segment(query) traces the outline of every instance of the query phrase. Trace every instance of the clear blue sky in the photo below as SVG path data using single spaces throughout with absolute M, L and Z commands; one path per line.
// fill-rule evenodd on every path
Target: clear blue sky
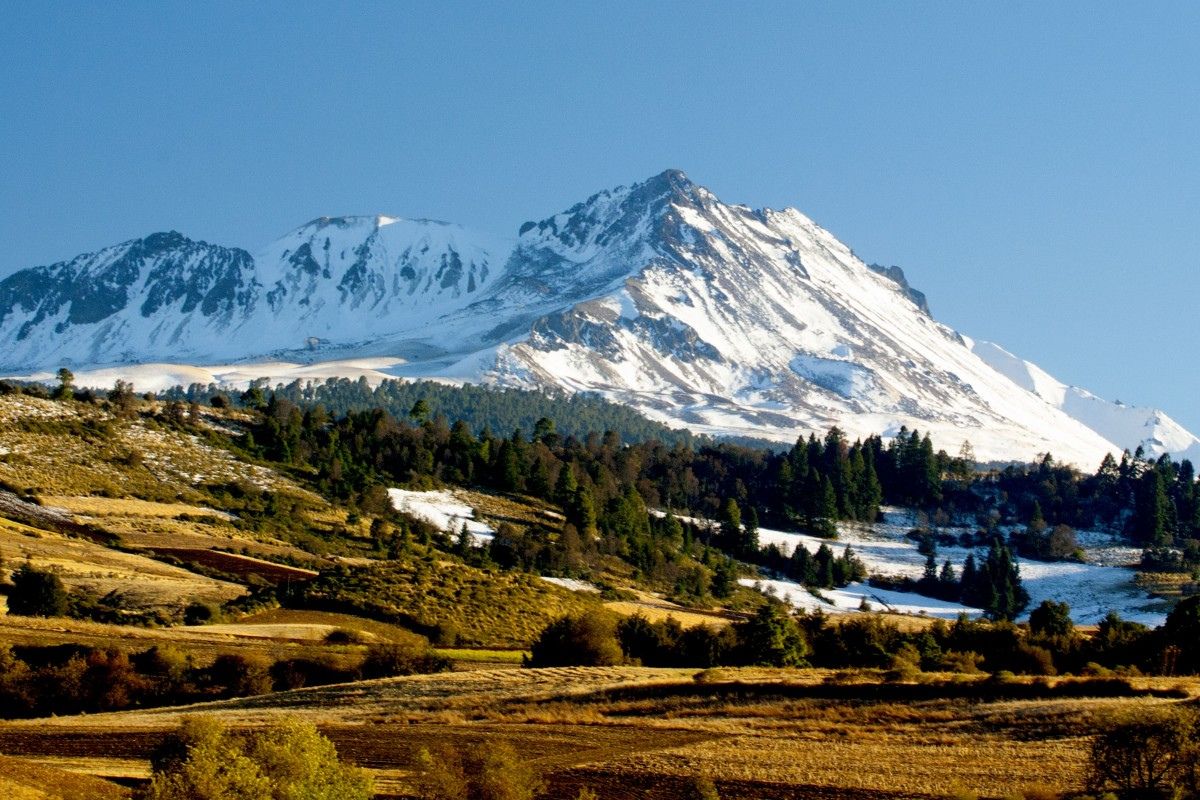
M 184 3 L 44 4 L 3 0 L 0 30 L 0 273 L 57 260 L 121 240 L 172 227 L 192 237 L 254 249 L 309 219 L 326 214 L 379 213 L 440 218 L 511 236 L 524 219 L 547 216 L 595 192 L 676 166 L 729 202 L 801 209 L 872 261 L 902 265 L 941 319 L 970 335 L 999 342 L 1065 380 L 1110 398 L 1158 406 L 1200 431 L 1200 382 L 1194 334 L 1200 272 L 1200 3 L 561 3 Z

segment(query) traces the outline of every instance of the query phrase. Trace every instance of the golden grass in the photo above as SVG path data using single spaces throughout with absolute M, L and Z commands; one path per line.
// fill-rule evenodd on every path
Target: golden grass
M 604 603 L 605 608 L 623 616 L 643 615 L 653 622 L 660 622 L 672 617 L 686 629 L 702 625 L 723 626 L 728 624 L 733 620 L 729 615 L 719 612 L 707 612 L 692 610 L 639 591 L 637 600 L 627 601 L 610 601 Z
M 1059 793 L 1079 789 L 1090 734 L 1102 717 L 1134 707 L 1164 706 L 1179 701 L 1143 698 L 1088 698 L 986 701 L 943 697 L 879 700 L 871 683 L 842 686 L 837 694 L 821 693 L 832 673 L 827 670 L 723 669 L 713 684 L 694 682 L 695 669 L 604 668 L 498 669 L 401 678 L 304 689 L 278 695 L 207 704 L 203 708 L 237 727 L 258 725 L 280 713 L 298 714 L 322 726 L 345 754 L 387 771 L 399 792 L 416 748 L 437 740 L 468 747 L 503 739 L 548 771 L 568 770 L 576 784 L 621 787 L 619 797 L 638 787 L 681 786 L 694 774 L 712 774 L 725 797 L 793 796 L 866 797 L 887 792 L 908 796 L 944 796 L 952 785 L 992 798 L 1041 785 Z M 112 747 L 109 736 L 118 731 L 163 731 L 179 723 L 180 709 L 161 709 L 0 724 L 0 747 L 44 738 L 43 749 L 67 735 L 77 749 Z M 1200 693 L 1194 678 L 1185 687 Z
M 176 648 L 193 656 L 201 666 L 222 654 L 261 655 L 272 659 L 291 658 L 321 658 L 341 652 L 344 648 L 332 648 L 319 642 L 243 635 L 211 626 L 181 626 L 154 628 L 108 624 L 64 618 L 38 618 L 0 615 L 0 644 L 39 646 L 74 644 L 97 648 L 115 648 L 129 652 L 144 650 L 155 646 Z
M 486 664 L 507 664 L 520 665 L 527 652 L 520 650 L 452 648 L 435 648 L 434 650 L 437 655 L 459 662 Z
M 415 558 L 379 562 L 346 575 L 324 574 L 310 585 L 310 604 L 352 610 L 369 617 L 398 620 L 419 630 L 455 631 L 458 640 L 442 639 L 438 644 L 512 648 L 527 647 L 549 623 L 564 615 L 586 611 L 600 606 L 597 596 L 567 591 L 529 574 L 476 568 L 455 561 Z
M 43 505 L 60 508 L 78 514 L 96 517 L 119 516 L 131 516 L 147 518 L 175 518 L 182 514 L 212 517 L 218 519 L 229 519 L 229 514 L 206 507 L 181 503 L 169 503 L 150 501 L 133 498 L 86 497 L 58 495 L 45 495 L 40 498 Z
M 475 510 L 477 516 L 497 522 L 508 522 L 519 527 L 546 527 L 556 532 L 561 525 L 561 518 L 556 519 L 547 515 L 546 501 L 528 499 L 515 495 L 504 495 L 456 488 L 453 494 Z M 552 515 L 558 512 L 550 511 Z
M 28 760 L 0 755 L 0 793 L 8 800 L 116 800 L 130 797 L 131 791 L 110 782 Z
M 60 534 L 41 531 L 7 520 L 0 520 L 0 554 L 10 566 L 29 561 L 36 567 L 55 569 L 68 587 L 99 596 L 115 591 L 121 595 L 129 608 L 181 607 L 194 600 L 223 602 L 245 593 L 244 587 L 202 576 L 184 569 L 160 562 L 143 555 L 115 550 L 86 540 L 69 538 Z

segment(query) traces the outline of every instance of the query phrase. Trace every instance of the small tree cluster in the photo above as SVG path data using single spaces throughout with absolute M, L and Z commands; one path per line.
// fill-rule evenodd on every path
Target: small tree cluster
M 242 737 L 234 734 L 213 717 L 191 717 L 184 720 L 178 732 L 171 736 L 154 755 L 152 781 L 142 794 L 143 800 L 366 800 L 374 795 L 372 781 L 363 770 L 342 763 L 333 744 L 319 733 L 311 723 L 287 718 L 262 732 Z
M 522 759 L 510 745 L 504 742 L 491 743 L 483 752 L 465 754 L 449 746 L 425 748 L 418 753 L 418 777 L 420 796 L 425 800 L 532 800 L 545 788 L 540 773 L 528 759 Z
M 1126 798 L 1196 798 L 1200 792 L 1200 726 L 1193 710 L 1177 710 L 1166 714 L 1142 713 L 1112 722 L 1092 741 L 1087 778 L 1088 789 L 1095 792 L 1113 791 Z

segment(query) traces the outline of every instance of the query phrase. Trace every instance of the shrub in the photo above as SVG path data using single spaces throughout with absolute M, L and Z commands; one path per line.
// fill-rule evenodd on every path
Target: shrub
M 624 660 L 622 651 L 616 637 L 616 621 L 609 613 L 597 612 L 564 617 L 548 625 L 542 632 L 532 646 L 528 665 L 535 667 L 560 666 L 604 666 L 620 664 Z
M 770 666 L 798 666 L 804 664 L 809 651 L 808 643 L 796 623 L 780 604 L 769 602 L 759 607 L 754 617 L 736 626 L 739 646 L 744 662 L 748 664 Z
M 711 778 L 705 775 L 701 775 L 694 778 L 691 783 L 689 797 L 693 800 L 721 800 L 717 789 Z
M 342 764 L 333 745 L 309 723 L 286 719 L 246 739 L 232 735 L 219 721 L 210 717 L 193 717 L 184 719 L 179 731 L 168 738 L 152 758 L 153 776 L 143 796 L 147 800 L 365 800 L 373 796 L 372 781 L 362 770 Z
M 54 572 L 37 569 L 27 562 L 13 572 L 11 578 L 13 585 L 8 597 L 8 609 L 11 614 L 24 616 L 53 617 L 66 615 L 68 605 L 68 594 L 60 578 Z
M 1180 792 L 1193 793 L 1197 790 L 1197 769 L 1200 765 L 1197 743 L 1197 718 L 1191 710 L 1162 715 L 1144 714 L 1112 723 L 1092 741 L 1087 782 L 1090 791 L 1116 790 L 1120 795 L 1155 796 L 1179 796 Z
M 327 633 L 323 639 L 324 643 L 330 645 L 342 645 L 361 644 L 365 642 L 365 638 L 362 632 L 343 628 L 338 628 Z
M 447 670 L 450 665 L 449 660 L 439 656 L 429 649 L 394 643 L 371 644 L 361 668 L 362 675 L 367 678 L 376 678 L 431 673 Z
M 479 763 L 475 796 L 482 800 L 532 800 L 544 787 L 539 773 L 529 760 L 520 758 L 510 745 L 503 741 L 488 747 Z
M 459 753 L 445 744 L 434 749 L 422 748 L 417 756 L 419 795 L 430 800 L 467 800 L 471 788 L 464 762 Z
M 287 718 L 249 739 L 247 753 L 271 781 L 273 800 L 365 800 L 374 796 L 372 781 L 362 770 L 341 763 L 334 744 L 320 734 L 312 723 Z
M 194 601 L 185 608 L 183 617 L 185 625 L 200 625 L 218 622 L 221 617 L 221 610 L 216 604 Z
M 270 664 L 263 658 L 234 654 L 222 654 L 215 659 L 208 672 L 211 682 L 229 696 L 239 697 L 263 694 L 271 692 L 275 683 L 270 673 Z
M 228 734 L 224 726 L 211 717 L 184 718 L 178 732 L 167 739 L 152 758 L 153 774 L 143 797 L 148 800 L 271 800 L 270 781 L 253 761 L 246 756 L 240 742 Z
M 429 800 L 526 800 L 531 800 L 543 790 L 544 786 L 539 773 L 529 760 L 520 758 L 509 744 L 501 742 L 487 748 L 480 758 L 465 758 L 456 750 L 447 746 L 421 750 L 417 756 L 420 796 Z

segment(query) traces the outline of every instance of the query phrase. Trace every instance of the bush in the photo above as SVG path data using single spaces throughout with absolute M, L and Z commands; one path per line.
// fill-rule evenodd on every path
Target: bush
M 531 800 L 545 788 L 540 776 L 529 760 L 520 758 L 509 744 L 502 742 L 491 746 L 478 758 L 466 758 L 456 750 L 447 746 L 421 750 L 418 755 L 418 779 L 420 796 L 429 800 Z
M 539 773 L 529 760 L 520 758 L 510 745 L 501 741 L 488 747 L 480 761 L 476 782 L 477 788 L 475 795 L 481 800 L 532 800 L 544 787 Z
M 534 667 L 563 666 L 604 666 L 620 664 L 625 660 L 616 636 L 616 621 L 609 613 L 599 612 L 564 617 L 548 625 L 542 632 L 532 646 L 527 665 Z
M 183 617 L 185 625 L 200 625 L 218 622 L 221 618 L 221 610 L 216 604 L 194 601 L 185 608 Z
M 439 656 L 429 649 L 394 643 L 381 643 L 370 646 L 361 669 L 364 678 L 377 678 L 438 672 L 449 669 L 450 661 Z
M 214 686 L 228 696 L 241 697 L 270 693 L 274 687 L 274 681 L 270 673 L 270 663 L 263 658 L 233 654 L 224 654 L 217 657 L 209 669 L 209 677 Z
M 1113 790 L 1124 796 L 1152 797 L 1194 794 L 1197 790 L 1198 766 L 1197 719 L 1193 711 L 1188 710 L 1160 716 L 1146 714 L 1114 722 L 1092 741 L 1087 782 L 1090 791 Z
M 246 739 L 232 735 L 219 721 L 210 717 L 192 717 L 184 720 L 179 731 L 167 739 L 152 759 L 153 777 L 143 796 L 147 800 L 366 800 L 373 796 L 372 781 L 362 770 L 342 764 L 332 743 L 320 734 L 311 723 L 286 719 Z
M 797 666 L 805 664 L 805 659 L 809 653 L 808 643 L 795 621 L 780 604 L 769 602 L 760 607 L 753 618 L 736 625 L 738 641 L 744 663 L 767 666 Z
M 719 793 L 712 779 L 705 775 L 701 775 L 694 778 L 691 783 L 689 795 L 692 800 L 720 800 Z
M 13 586 L 8 597 L 8 609 L 10 614 L 25 616 L 46 617 L 64 616 L 68 608 L 68 594 L 60 578 L 52 571 L 35 569 L 31 564 L 25 563 L 11 575 Z

